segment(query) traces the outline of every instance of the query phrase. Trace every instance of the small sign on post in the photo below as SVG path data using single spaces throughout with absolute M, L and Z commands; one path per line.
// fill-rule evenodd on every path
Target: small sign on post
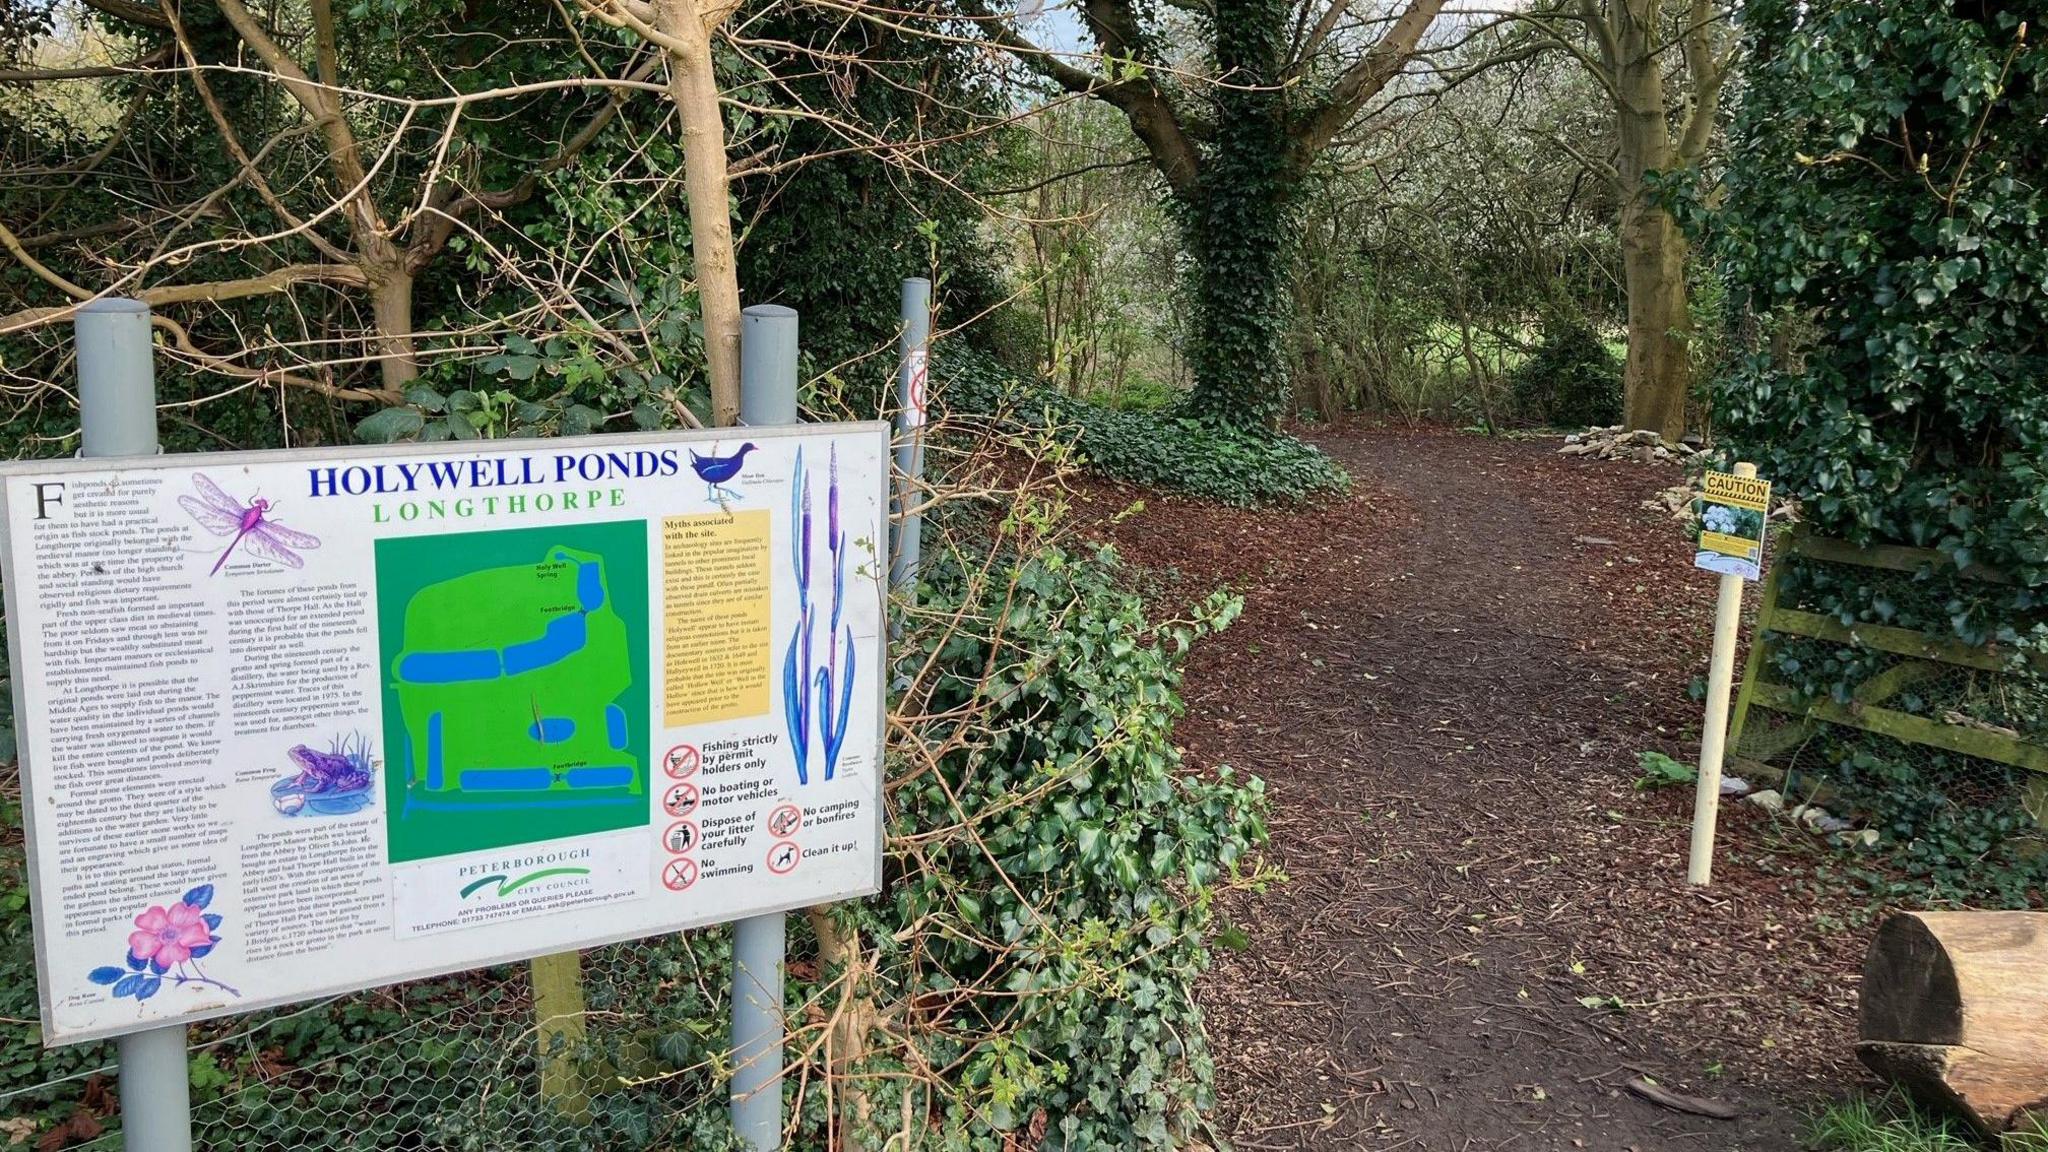
M 0 467 L 0 526 L 44 1034 L 50 1044 L 72 1043 L 864 895 L 879 889 L 888 428 L 875 423 L 452 444 L 18 463 Z
M 1702 735 L 1688 871 L 1688 883 L 1703 886 L 1710 883 L 1735 655 L 1744 582 L 1760 579 L 1770 490 L 1770 482 L 1757 479 L 1754 464 L 1737 463 L 1732 474 L 1711 472 L 1705 475 L 1695 566 L 1720 574 L 1706 706 Z
M 1712 472 L 1705 473 L 1699 511 L 1699 530 L 1695 567 L 1756 582 L 1761 576 L 1765 533 L 1769 510 L 1770 482 L 1755 478 L 1753 466 L 1745 476 L 1739 468 L 1735 474 Z

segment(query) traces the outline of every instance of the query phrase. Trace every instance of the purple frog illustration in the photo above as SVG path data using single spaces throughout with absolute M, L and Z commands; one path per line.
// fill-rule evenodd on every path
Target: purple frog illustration
M 274 807 L 285 816 L 296 816 L 306 811 L 318 815 L 340 815 L 359 811 L 370 802 L 373 766 L 368 740 L 359 734 L 333 741 L 330 751 L 320 751 L 303 744 L 292 747 L 285 755 L 300 771 L 275 783 L 271 789 Z

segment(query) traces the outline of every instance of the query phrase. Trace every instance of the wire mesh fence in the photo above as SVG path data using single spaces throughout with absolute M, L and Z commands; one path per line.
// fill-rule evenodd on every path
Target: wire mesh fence
M 194 1147 L 204 1150 L 419 1150 L 733 1148 L 726 1116 L 726 932 L 718 930 L 618 945 L 581 954 L 582 1014 L 550 1019 L 537 1012 L 529 965 L 511 965 L 422 981 L 192 1027 L 192 1066 Z M 11 1076 L 36 1064 L 18 1061 L 0 1071 L 0 1147 L 8 1146 L 9 1127 L 42 1150 L 122 1148 L 114 1100 L 114 1048 L 100 1043 L 79 1049 L 77 1071 L 34 1083 L 15 1083 Z
M 1982 608 L 2014 600 L 1998 573 L 1953 570 L 1938 553 L 1902 548 L 1855 549 L 1827 539 L 1793 537 L 1782 547 L 1760 609 L 1757 637 L 1741 691 L 1732 740 L 1736 768 L 1780 791 L 1784 806 L 1827 832 L 1890 851 L 1909 871 L 1955 892 L 2015 904 L 2038 900 L 2048 871 L 2048 677 L 2026 622 Z

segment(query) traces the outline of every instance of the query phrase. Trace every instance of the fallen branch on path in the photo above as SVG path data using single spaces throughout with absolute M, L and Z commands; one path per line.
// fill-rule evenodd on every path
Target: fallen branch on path
M 1635 1077 L 1626 1082 L 1625 1086 L 1629 1092 L 1658 1105 L 1677 1111 L 1722 1120 L 1733 1119 L 1739 1115 L 1740 1109 L 1733 1104 L 1677 1093 L 1661 1087 L 1642 1077 Z

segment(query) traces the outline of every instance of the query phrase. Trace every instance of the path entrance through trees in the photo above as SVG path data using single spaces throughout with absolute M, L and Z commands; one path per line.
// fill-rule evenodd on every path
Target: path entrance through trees
M 1853 1003 L 1862 934 L 1841 929 L 1797 882 L 1759 865 L 1763 815 L 1743 804 L 1726 813 L 1715 887 L 1703 892 L 1684 885 L 1690 790 L 1636 791 L 1636 754 L 1653 748 L 1686 760 L 1695 751 L 1699 711 L 1684 686 L 1705 664 L 1714 577 L 1691 569 L 1690 545 L 1673 524 L 1640 502 L 1681 478 L 1676 469 L 1561 460 L 1552 446 L 1439 433 L 1350 433 L 1317 437 L 1356 477 L 1355 502 L 1295 515 L 1213 513 L 1200 541 L 1184 531 L 1188 512 L 1159 502 L 1109 532 L 1131 560 L 1179 571 L 1187 593 L 1228 581 L 1247 593 L 1243 621 L 1196 651 L 1186 686 L 1189 711 L 1176 736 L 1203 767 L 1224 761 L 1264 777 L 1276 802 L 1270 858 L 1290 879 L 1226 911 L 1250 942 L 1243 952 L 1223 951 L 1204 988 L 1219 1070 L 1219 1132 L 1240 1149 L 1713 1149 L 1719 1152 L 1796 1149 L 1808 1102 L 1852 1084 Z M 1732 1122 L 1678 1114 L 1628 1095 L 1626 1081 L 1645 1074 L 1669 1089 L 1739 1105 Z M 1097 510 L 1112 511 L 1120 494 L 1098 493 Z

